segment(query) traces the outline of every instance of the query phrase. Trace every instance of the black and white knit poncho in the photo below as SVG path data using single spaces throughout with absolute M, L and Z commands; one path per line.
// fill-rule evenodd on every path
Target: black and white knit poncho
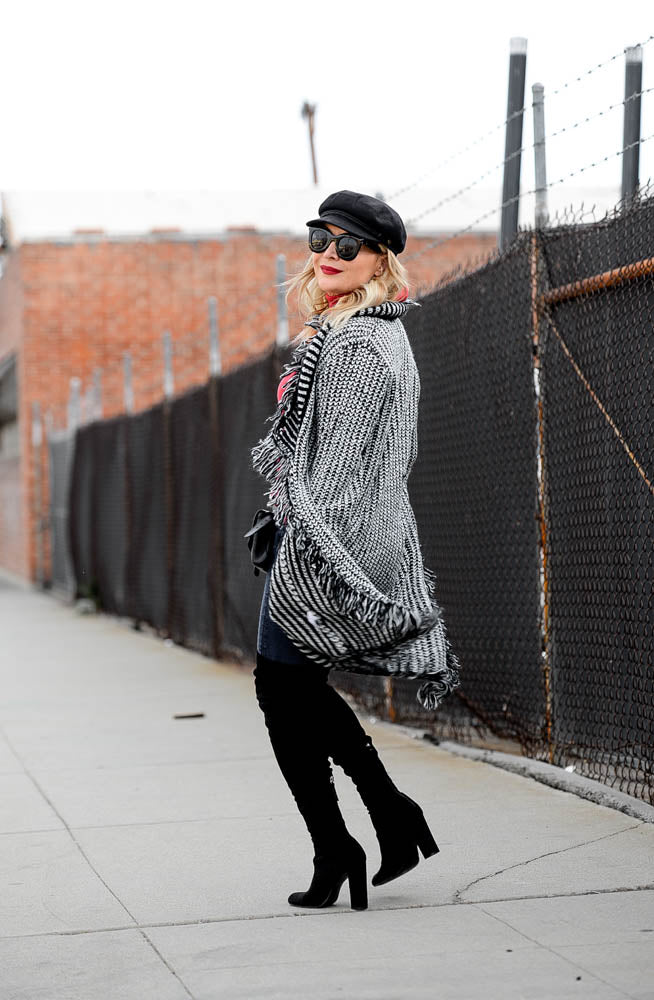
M 407 480 L 417 454 L 417 425 L 420 382 L 415 360 L 400 316 L 415 303 L 409 300 L 362 309 L 336 331 L 315 316 L 309 323 L 317 332 L 297 346 L 284 374 L 293 373 L 272 416 L 272 429 L 252 450 L 253 465 L 272 485 L 266 496 L 277 525 L 286 527 L 271 574 L 268 611 L 302 653 L 319 664 L 345 671 L 422 678 L 417 697 L 423 707 L 433 708 L 459 684 L 459 663 L 449 644 L 443 617 L 435 597 L 435 574 L 423 564 L 415 517 L 408 497 Z

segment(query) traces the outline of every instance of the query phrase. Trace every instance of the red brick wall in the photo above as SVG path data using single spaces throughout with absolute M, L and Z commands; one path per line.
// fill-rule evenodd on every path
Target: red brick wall
M 7 271 L 0 281 L 0 302 L 6 301 L 6 315 L 16 310 L 22 294 L 22 326 L 0 318 L 0 360 L 9 343 L 23 340 L 20 385 L 23 455 L 21 500 L 25 513 L 33 507 L 34 458 L 31 454 L 30 404 L 38 399 L 44 414 L 49 410 L 56 430 L 65 426 L 70 376 L 81 377 L 83 390 L 91 384 L 94 367 L 102 368 L 103 416 L 123 412 L 123 351 L 131 351 L 135 410 L 145 409 L 163 396 L 163 330 L 172 331 L 174 393 L 204 382 L 208 376 L 208 296 L 217 296 L 222 370 L 226 372 L 246 362 L 274 342 L 276 331 L 275 255 L 285 253 L 288 273 L 298 271 L 307 257 L 306 241 L 299 237 L 243 231 L 229 232 L 224 238 L 195 239 L 161 233 L 140 239 L 119 241 L 90 235 L 68 242 L 27 243 L 12 252 L 9 267 L 21 278 L 17 284 Z M 406 258 L 432 241 L 425 237 L 409 237 L 405 255 L 414 291 L 431 287 L 444 273 L 487 254 L 496 246 L 496 236 L 469 234 L 411 261 Z M 12 565 L 33 578 L 35 569 L 34 518 L 30 513 L 27 551 L 20 560 L 9 554 L 0 523 L 0 565 Z M 44 450 L 43 456 L 44 506 L 49 502 Z M 298 318 L 290 315 L 291 337 L 302 327 Z

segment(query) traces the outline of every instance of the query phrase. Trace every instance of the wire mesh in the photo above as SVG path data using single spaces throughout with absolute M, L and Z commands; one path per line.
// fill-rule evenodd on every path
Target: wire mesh
M 127 437 L 128 497 L 126 505 L 126 516 L 129 520 L 129 547 L 127 565 L 127 590 L 131 615 L 139 622 L 144 621 L 167 635 L 169 624 L 169 603 L 171 584 L 171 562 L 169 522 L 170 495 L 169 484 L 169 449 L 167 443 L 167 403 L 160 403 L 150 409 L 127 418 L 128 432 Z
M 171 509 L 168 516 L 172 521 L 171 609 L 170 634 L 175 642 L 212 654 L 217 648 L 214 573 L 217 555 L 214 551 L 214 508 L 217 498 L 213 486 L 212 435 L 210 405 L 210 386 L 205 386 L 190 391 L 172 401 L 170 408 L 171 473 Z
M 547 559 L 550 569 L 553 761 L 575 763 L 586 773 L 651 800 L 654 790 L 654 677 L 652 651 L 654 568 L 652 533 L 654 510 L 654 388 L 651 369 L 654 358 L 654 263 L 650 257 L 654 239 L 654 200 L 650 198 L 596 225 L 540 232 L 544 445 L 547 458 L 544 479 L 547 513 Z M 611 272 L 623 265 L 650 259 L 650 267 L 623 268 L 622 277 Z
M 126 590 L 126 572 L 129 542 L 125 517 L 126 507 L 126 441 L 127 421 L 125 417 L 119 417 L 104 421 L 99 421 L 88 428 L 92 433 L 92 446 L 95 453 L 96 471 L 91 488 L 92 532 L 92 558 L 93 574 L 98 596 L 104 610 L 117 615 L 125 615 L 129 607 Z
M 94 431 L 88 426 L 77 431 L 75 436 L 73 468 L 71 476 L 68 520 L 65 529 L 68 538 L 62 540 L 61 546 L 69 548 L 76 585 L 75 590 L 76 595 L 82 597 L 94 597 L 98 591 L 95 576 L 93 541 L 93 492 L 96 481 L 100 479 L 100 473 L 95 467 L 94 444 Z M 61 529 L 60 522 L 51 518 L 52 528 L 55 533 Z

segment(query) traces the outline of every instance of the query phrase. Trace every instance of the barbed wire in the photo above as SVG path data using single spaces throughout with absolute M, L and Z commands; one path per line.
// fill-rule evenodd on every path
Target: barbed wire
M 612 111 L 625 106 L 628 102 L 644 96 L 654 91 L 654 87 L 649 87 L 631 95 L 628 97 L 612 104 L 607 107 L 572 124 L 560 128 L 545 137 L 546 142 L 563 134 L 602 117 Z
M 580 82 L 599 70 L 611 64 L 616 60 L 623 57 L 627 50 L 626 47 L 621 50 L 609 58 L 601 62 L 561 85 L 549 94 L 550 98 L 557 96 L 562 93 L 575 84 Z M 634 46 L 629 48 L 645 48 L 654 38 L 654 34 L 651 34 L 648 38 Z
M 424 210 L 417 215 L 406 220 L 407 227 L 437 210 L 444 205 L 452 201 L 466 193 L 503 166 L 510 161 L 525 152 L 525 147 L 521 147 L 519 150 L 515 151 L 503 160 L 499 162 L 468 184 L 449 195 L 441 199 L 434 205 Z
M 525 112 L 526 108 L 524 105 L 492 128 L 479 136 L 466 146 L 446 158 L 423 174 L 416 180 L 388 196 L 387 201 L 391 202 L 415 187 L 428 177 L 453 161 L 466 153 L 503 128 L 513 120 Z
M 536 194 L 538 188 L 534 188 L 525 192 L 521 192 L 479 216 L 468 225 L 447 236 L 433 242 L 406 257 L 405 260 L 415 259 L 430 251 L 446 244 L 469 232 L 481 222 L 524 197 Z M 654 138 L 654 132 L 646 137 L 626 145 L 622 148 L 611 153 L 600 159 L 573 170 L 546 185 L 547 190 L 606 162 L 617 156 L 622 155 L 633 147 L 644 144 Z
M 436 173 L 459 157 L 470 151 L 503 128 L 515 118 L 521 115 L 527 110 L 527 105 L 522 107 L 462 148 L 439 162 L 421 175 L 414 181 L 389 195 L 387 200 L 390 202 L 416 187 L 426 179 Z M 548 93 L 548 100 L 565 92 L 571 87 L 623 57 L 626 51 L 626 47 L 607 59 L 597 64 Z M 654 33 L 636 47 L 645 48 L 654 38 Z M 648 93 L 650 89 L 641 93 Z M 618 106 L 625 101 L 618 102 Z
M 417 222 L 428 215 L 433 213 L 445 205 L 455 200 L 475 187 L 505 165 L 532 147 L 522 146 L 467 184 L 441 199 L 433 205 L 406 220 L 407 226 Z M 599 118 L 618 108 L 622 107 L 629 101 L 637 99 L 654 91 L 654 87 L 649 87 L 631 95 L 627 98 L 613 104 L 570 125 L 565 126 L 545 136 L 546 142 Z

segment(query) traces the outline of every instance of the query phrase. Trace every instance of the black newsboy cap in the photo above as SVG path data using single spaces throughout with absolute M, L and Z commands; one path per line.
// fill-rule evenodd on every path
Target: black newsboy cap
M 342 189 L 328 196 L 319 207 L 320 217 L 307 222 L 308 227 L 318 227 L 328 222 L 336 225 L 354 235 L 385 245 L 396 254 L 403 252 L 406 242 L 406 230 L 400 215 L 387 204 L 379 199 L 364 194 Z

